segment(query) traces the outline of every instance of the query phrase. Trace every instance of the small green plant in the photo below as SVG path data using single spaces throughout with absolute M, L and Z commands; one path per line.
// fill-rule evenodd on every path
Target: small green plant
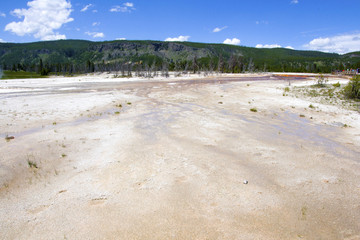
M 318 87 L 326 87 L 326 83 L 328 82 L 328 79 L 323 76 L 323 74 L 320 74 L 316 81 L 316 82 L 315 86 Z
M 355 76 L 355 77 L 351 79 L 347 85 L 345 87 L 343 92 L 346 97 L 350 99 L 360 100 L 360 76 Z
M 61 156 L 63 157 L 61 158 L 65 158 L 67 155 L 63 153 Z
M 299 117 L 304 118 L 305 116 L 306 115 L 300 114 Z
M 301 209 L 301 212 L 302 220 L 305 220 L 307 215 L 308 208 L 305 206 L 304 205 Z
M 54 122 L 51 124 L 55 125 L 58 123 Z
M 219 103 L 218 101 L 218 104 L 222 104 L 224 103 L 220 101 Z
M 127 105 L 131 105 L 132 103 L 131 102 L 127 102 Z
M 117 115 L 121 113 L 118 111 L 115 112 L 116 116 Z
M 117 104 L 116 107 L 121 108 L 122 108 L 122 104 Z
M 309 108 L 314 109 L 315 107 L 311 104 L 310 103 Z
M 36 163 L 37 162 L 31 161 L 29 158 L 27 161 L 29 168 L 36 168 L 37 170 L 38 167 Z
M 335 88 L 339 88 L 341 86 L 339 82 L 336 83 L 331 85 L 334 86 Z
M 255 108 L 251 108 L 250 111 L 252 112 L 256 112 L 259 111 Z
M 290 88 L 289 87 L 285 87 L 284 91 L 286 92 L 290 92 Z

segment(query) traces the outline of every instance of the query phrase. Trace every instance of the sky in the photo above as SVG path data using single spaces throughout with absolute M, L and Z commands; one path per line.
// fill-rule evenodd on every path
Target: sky
M 314 50 L 326 52 L 333 52 L 342 54 L 355 51 L 360 51 L 360 22 L 359 18 L 360 0 L 209 0 L 128 0 L 124 1 L 113 0 L 1 0 L 0 9 L 0 42 L 11 42 L 18 43 L 64 39 L 81 39 L 95 41 L 123 40 L 133 40 L 187 41 L 209 43 L 221 43 L 260 48 L 269 48 L 280 47 L 301 50 Z

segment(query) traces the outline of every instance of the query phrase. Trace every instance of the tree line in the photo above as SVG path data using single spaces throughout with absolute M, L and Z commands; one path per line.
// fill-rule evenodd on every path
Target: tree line
M 116 59 L 108 61 L 94 61 L 88 60 L 85 62 L 68 62 L 56 63 L 44 61 L 39 57 L 38 63 L 21 63 L 9 65 L 5 63 L 2 65 L 3 70 L 17 71 L 36 72 L 42 75 L 54 74 L 59 75 L 67 75 L 100 72 L 116 72 L 121 76 L 131 76 L 135 74 L 138 76 L 148 76 L 155 72 L 160 72 L 163 74 L 170 71 L 181 73 L 192 73 L 203 72 L 208 73 L 212 72 L 225 73 L 262 72 L 293 72 L 316 73 L 329 73 L 338 70 L 342 71 L 351 68 L 355 69 L 360 67 L 360 62 L 356 63 L 343 62 L 326 59 L 315 61 L 302 60 L 286 61 L 278 61 L 275 59 L 265 59 L 257 60 L 250 57 L 245 57 L 233 54 L 226 58 L 221 55 L 214 57 L 205 57 L 199 58 L 195 55 L 191 60 L 187 59 L 177 60 L 160 58 L 156 56 L 132 59 Z

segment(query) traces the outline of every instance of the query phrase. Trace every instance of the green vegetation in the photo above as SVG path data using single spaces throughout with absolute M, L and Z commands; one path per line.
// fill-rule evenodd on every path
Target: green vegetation
M 341 86 L 339 82 L 331 85 L 334 86 L 332 87 L 339 88 Z
M 354 76 L 345 87 L 344 90 L 344 94 L 347 98 L 351 99 L 360 100 L 360 76 Z
M 323 74 L 319 74 L 321 75 L 317 78 L 316 83 L 314 86 L 319 87 L 326 87 L 326 83 L 328 82 L 328 79 L 323 76 Z
M 29 168 L 36 168 L 36 169 L 38 168 L 37 164 L 34 160 L 30 160 L 35 157 L 32 155 L 27 155 L 27 161 Z
M 259 111 L 255 108 L 251 108 L 250 111 L 255 112 Z
M 271 71 L 272 72 L 299 72 L 328 73 L 336 70 L 353 69 L 360 68 L 360 55 L 350 53 L 343 55 L 311 51 L 299 51 L 281 48 L 269 49 L 260 49 L 248 47 L 219 44 L 211 44 L 187 42 L 135 41 L 116 41 L 96 42 L 77 40 L 59 40 L 57 41 L 49 41 L 17 44 L 11 43 L 0 43 L 0 67 L 5 71 L 4 78 L 11 75 L 17 78 L 39 77 L 51 74 L 72 75 L 80 73 L 105 72 L 112 71 L 116 72 L 115 77 L 129 77 L 134 73 L 140 75 L 146 73 L 145 77 L 151 77 L 153 72 L 160 71 L 163 76 L 168 76 L 168 71 L 176 71 L 180 74 L 191 72 L 206 71 L 210 72 L 214 71 L 230 73 Z
M 10 71 L 8 70 L 3 72 L 3 75 L 1 79 L 19 79 L 36 78 L 43 78 L 47 76 L 42 76 L 42 75 L 35 72 L 27 72 L 20 70 L 22 71 Z
M 311 101 L 323 104 L 340 106 L 340 107 L 351 110 L 360 111 L 360 76 L 357 76 L 352 79 L 349 82 L 346 86 L 338 86 L 338 84 L 328 84 L 323 87 L 317 87 L 315 85 L 308 87 L 293 87 L 291 90 L 291 94 L 296 97 L 301 96 L 307 97 L 311 97 Z M 310 104 L 308 108 L 315 109 L 316 107 Z

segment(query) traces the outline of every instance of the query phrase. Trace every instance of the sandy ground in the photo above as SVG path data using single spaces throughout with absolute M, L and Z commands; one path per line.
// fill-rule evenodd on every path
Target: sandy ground
M 226 75 L 192 79 L 188 77 L 173 79 L 114 79 L 107 75 L 90 75 L 82 77 L 0 81 L 0 185 L 0 239 L 353 239 L 360 239 L 360 113 L 333 106 L 313 103 L 308 99 L 282 95 L 288 82 L 269 75 Z M 313 80 L 292 80 L 292 86 L 312 84 Z M 16 137 L 5 142 L 6 135 Z M 332 81 L 347 81 L 334 77 Z M 316 108 L 310 109 L 308 104 L 314 104 Z

